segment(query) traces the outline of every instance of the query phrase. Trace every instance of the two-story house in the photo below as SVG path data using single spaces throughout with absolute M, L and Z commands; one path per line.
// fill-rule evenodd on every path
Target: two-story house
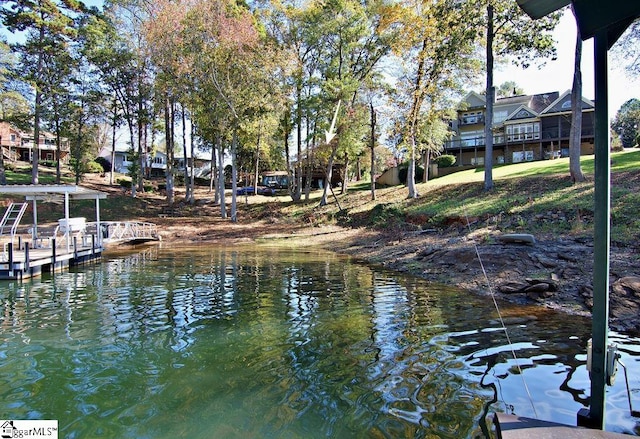
M 35 144 L 34 139 L 34 133 L 28 133 L 20 130 L 6 122 L 0 122 L 0 143 L 4 156 L 10 160 L 18 160 L 28 162 L 32 161 L 33 153 Z M 55 134 L 40 130 L 38 144 L 39 160 L 49 160 L 51 161 L 56 159 L 57 143 Z M 70 141 L 66 138 L 60 138 L 60 159 L 61 163 L 68 163 L 70 156 Z
M 567 91 L 561 95 L 557 92 L 532 95 L 519 95 L 496 99 L 494 106 L 493 127 L 493 164 L 510 163 L 565 157 L 569 155 L 569 135 L 571 124 L 571 93 Z M 445 153 L 455 155 L 457 166 L 480 166 L 484 164 L 485 156 L 485 142 L 484 129 L 486 122 L 486 101 L 484 96 L 471 91 L 462 101 L 458 110 L 458 118 L 450 124 L 455 134 L 453 138 L 445 143 Z M 594 154 L 594 103 L 588 99 L 582 98 L 582 115 L 581 154 Z

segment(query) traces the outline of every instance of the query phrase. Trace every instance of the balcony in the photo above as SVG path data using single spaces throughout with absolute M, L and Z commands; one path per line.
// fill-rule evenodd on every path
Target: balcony
M 459 126 L 464 126 L 478 124 L 484 124 L 485 120 L 485 119 L 484 115 L 470 115 L 468 116 L 464 116 L 459 118 L 458 121 Z

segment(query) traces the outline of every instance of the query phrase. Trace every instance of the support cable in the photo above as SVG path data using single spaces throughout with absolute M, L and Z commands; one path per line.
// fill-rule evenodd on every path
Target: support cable
M 472 240 L 475 252 L 479 262 L 489 293 L 491 297 L 501 325 L 506 337 L 507 342 L 519 374 L 522 380 L 523 384 L 525 390 L 534 413 L 535 418 L 539 419 L 535 405 L 517 356 L 509 335 L 508 331 L 503 319 L 499 306 L 495 297 L 494 290 L 488 276 L 475 240 Z M 464 213 L 467 227 L 470 233 L 472 232 L 466 208 L 463 204 Z

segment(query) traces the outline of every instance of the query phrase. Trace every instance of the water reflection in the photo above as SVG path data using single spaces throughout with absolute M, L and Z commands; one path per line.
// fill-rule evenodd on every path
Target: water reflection
M 552 311 L 501 304 L 513 345 L 508 346 L 492 304 L 485 298 L 352 263 L 329 252 L 217 248 L 161 249 L 154 247 L 135 254 L 113 254 L 101 264 L 24 283 L 5 283 L 0 296 L 2 300 L 0 350 L 0 410 L 9 419 L 59 419 L 64 437 L 424 437 L 476 438 L 488 433 L 482 421 L 488 411 L 500 410 L 572 424 L 578 409 L 588 404 L 589 383 L 583 353 L 591 324 L 582 318 L 556 314 Z M 624 380 L 619 379 L 609 393 L 608 423 L 611 430 L 636 432 L 636 422 L 629 417 Z M 615 334 L 629 368 L 634 398 L 638 398 L 639 340 Z M 524 390 L 523 377 L 530 389 L 531 401 Z

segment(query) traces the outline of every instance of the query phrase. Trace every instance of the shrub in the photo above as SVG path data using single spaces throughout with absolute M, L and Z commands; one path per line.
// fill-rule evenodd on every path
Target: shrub
M 86 171 L 89 173 L 100 173 L 104 172 L 104 170 L 103 166 L 99 163 L 95 161 L 88 161 Z
M 97 157 L 94 161 L 99 164 L 101 165 L 102 169 L 103 170 L 99 172 L 110 172 L 111 170 L 111 162 L 105 158 L 103 157 Z
M 131 188 L 132 183 L 131 180 L 127 179 L 118 178 L 116 182 L 122 187 L 125 188 Z
M 40 164 L 41 165 L 47 167 L 55 168 L 57 162 L 54 160 L 43 160 L 39 162 Z
M 405 164 L 399 167 L 398 174 L 399 179 L 401 183 L 406 185 L 407 181 L 408 170 L 408 166 L 409 165 Z M 424 172 L 423 168 L 416 166 L 415 173 L 415 180 L 416 182 L 420 182 L 423 178 Z
M 456 157 L 452 155 L 444 154 L 439 156 L 432 160 L 438 165 L 438 166 L 442 168 L 451 167 L 456 163 Z

